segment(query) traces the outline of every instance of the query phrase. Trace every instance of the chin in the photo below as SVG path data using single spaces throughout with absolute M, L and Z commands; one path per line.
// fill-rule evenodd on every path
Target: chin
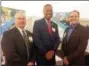
M 76 21 L 72 21 L 72 24 L 76 24 L 77 22 Z
M 24 28 L 26 26 L 21 26 L 21 28 Z
M 49 20 L 52 18 L 50 17 L 46 18 Z

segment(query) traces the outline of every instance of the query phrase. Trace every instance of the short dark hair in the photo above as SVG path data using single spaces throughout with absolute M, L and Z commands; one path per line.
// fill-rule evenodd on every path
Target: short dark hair
M 73 12 L 76 12 L 80 18 L 80 14 L 79 11 L 75 10 L 74 10 L 70 12 L 69 15 Z
M 48 6 L 52 6 L 51 7 L 53 6 L 51 4 L 48 4 L 44 5 L 44 8 Z

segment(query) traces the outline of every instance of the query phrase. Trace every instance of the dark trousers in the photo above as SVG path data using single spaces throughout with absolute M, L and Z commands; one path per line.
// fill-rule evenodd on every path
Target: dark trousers
M 55 57 L 55 56 L 50 60 L 48 60 L 45 58 L 46 57 L 40 54 L 37 54 L 36 60 L 37 64 L 37 66 L 56 66 Z
M 89 55 L 86 55 L 85 58 L 85 65 L 88 66 L 89 66 Z

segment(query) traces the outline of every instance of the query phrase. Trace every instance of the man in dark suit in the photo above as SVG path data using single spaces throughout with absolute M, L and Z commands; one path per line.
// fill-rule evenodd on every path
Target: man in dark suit
M 70 12 L 69 15 L 70 26 L 69 27 L 65 29 L 63 40 L 62 45 L 63 58 L 63 62 L 64 66 L 82 66 L 80 65 L 84 66 L 85 65 L 84 61 L 85 63 L 84 59 L 85 47 L 86 49 L 87 43 L 87 39 L 88 39 L 87 35 L 87 31 L 84 26 L 80 25 L 79 22 L 79 17 L 80 15 L 78 11 L 74 10 L 75 11 Z
M 85 53 L 85 66 L 89 66 L 89 51 L 86 51 L 89 50 L 88 48 L 89 46 L 89 26 L 86 27 L 86 28 L 88 32 L 88 42 L 87 46 Z
M 33 60 L 34 57 L 33 52 L 34 48 L 31 47 L 33 47 L 32 40 L 31 41 L 33 34 L 28 31 L 24 29 L 26 22 L 25 16 L 23 12 L 19 11 L 21 12 L 17 12 L 15 15 L 15 27 L 5 32 L 4 32 L 1 43 L 2 49 L 5 56 L 6 64 L 5 66 L 25 66 L 29 65 L 27 66 L 31 65 L 29 66 L 33 65 L 34 58 Z
M 35 44 L 37 51 L 36 50 L 37 54 L 36 61 L 38 66 L 55 66 L 55 54 L 57 50 L 58 44 L 59 46 L 60 41 L 58 33 L 58 29 L 57 25 L 53 22 L 51 21 L 52 13 L 53 15 L 52 6 L 50 4 L 46 4 L 44 7 L 43 11 L 44 13 L 44 18 L 42 18 L 42 19 L 35 22 L 33 32 L 33 40 Z

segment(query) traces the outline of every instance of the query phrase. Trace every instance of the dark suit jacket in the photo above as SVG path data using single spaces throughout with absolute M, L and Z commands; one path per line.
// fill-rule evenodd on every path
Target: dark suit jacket
M 34 48 L 32 50 L 32 42 L 29 41 L 29 45 L 28 43 L 29 49 L 29 53 L 30 57 L 29 55 L 29 60 L 27 60 L 27 51 L 25 42 L 22 36 L 17 28 L 16 27 L 12 29 L 5 32 L 4 32 L 1 43 L 2 48 L 6 59 L 6 66 L 27 66 L 28 61 L 32 61 L 33 57 L 32 51 Z M 32 38 L 32 34 L 28 31 L 26 31 L 29 38 L 30 35 Z
M 53 22 L 51 20 L 51 25 L 53 29 L 54 27 L 55 31 L 56 32 L 52 32 L 52 36 L 50 36 L 50 33 L 49 35 L 47 24 L 44 18 L 43 19 L 36 21 L 34 25 L 33 32 L 33 38 L 38 51 L 38 52 L 44 56 L 46 52 L 47 53 L 49 50 L 53 50 L 56 51 L 58 46 L 60 42 L 60 39 L 58 33 L 58 29 L 57 25 Z
M 75 27 L 75 28 L 70 37 L 68 41 L 67 40 L 67 35 L 69 28 L 66 29 L 64 33 L 66 35 L 63 37 L 62 48 L 63 56 L 66 56 L 67 57 L 70 64 L 71 65 L 84 65 L 84 56 L 85 50 L 87 43 L 88 36 L 86 28 L 82 26 L 79 24 Z

